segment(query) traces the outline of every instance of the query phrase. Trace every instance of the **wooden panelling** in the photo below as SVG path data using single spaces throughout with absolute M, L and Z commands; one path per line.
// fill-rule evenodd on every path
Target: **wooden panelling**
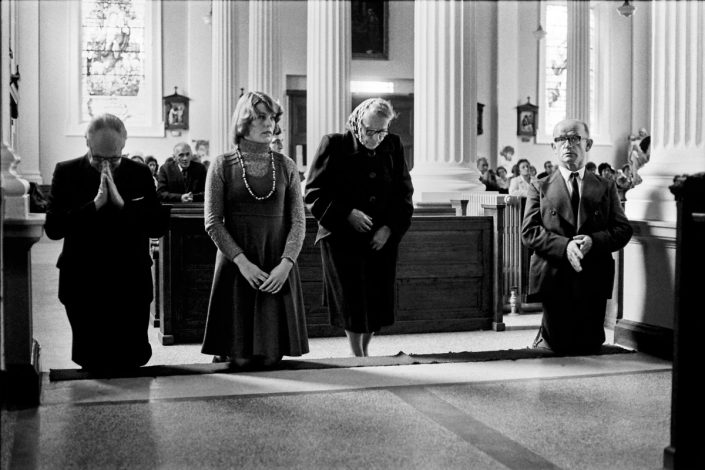
M 384 329 L 381 333 L 408 333 L 489 329 L 492 323 L 492 259 L 493 225 L 491 217 L 426 217 L 414 217 L 410 230 L 400 245 L 396 290 L 396 310 L 397 320 L 394 326 Z M 216 251 L 215 247 L 203 228 L 202 207 L 194 206 L 173 210 L 169 233 L 160 240 L 160 275 L 157 281 L 160 295 L 160 337 L 164 344 L 202 342 Z M 322 268 L 319 248 L 314 243 L 317 227 L 315 220 L 307 216 L 306 236 L 298 262 L 304 296 L 308 332 L 310 337 L 342 335 L 343 330 L 329 326 L 328 312 L 323 302 Z

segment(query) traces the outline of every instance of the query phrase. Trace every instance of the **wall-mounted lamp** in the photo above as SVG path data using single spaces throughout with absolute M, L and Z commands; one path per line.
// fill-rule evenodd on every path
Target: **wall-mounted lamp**
M 543 29 L 541 24 L 539 23 L 538 27 L 534 32 L 533 30 L 533 34 L 538 41 L 542 40 L 546 35 L 547 34 L 545 30 Z
M 636 9 L 636 7 L 635 7 L 629 3 L 629 0 L 625 0 L 623 4 L 619 7 L 618 6 L 617 10 L 620 14 L 621 15 L 627 18 L 629 18 L 633 14 Z

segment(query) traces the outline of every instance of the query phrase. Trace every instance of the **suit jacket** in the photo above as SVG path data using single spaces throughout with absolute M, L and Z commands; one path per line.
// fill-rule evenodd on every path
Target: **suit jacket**
M 64 239 L 63 248 L 57 263 L 60 270 L 59 289 L 59 298 L 64 303 L 99 297 L 106 294 L 130 295 L 137 300 L 149 302 L 152 298 L 151 267 L 152 262 L 149 250 L 149 237 L 162 237 L 168 226 L 169 210 L 158 202 L 151 173 L 146 166 L 123 157 L 119 166 L 114 172 L 114 181 L 125 204 L 121 210 L 109 204 L 97 211 L 93 201 L 100 185 L 100 173 L 91 166 L 87 156 L 71 160 L 58 163 L 54 172 L 47 210 L 45 229 L 48 237 L 54 240 Z
M 391 229 L 392 234 L 390 238 L 398 242 L 409 228 L 413 211 L 413 187 L 403 153 L 403 149 L 400 138 L 390 133 L 375 150 L 375 158 L 380 159 L 380 175 L 372 174 L 368 171 L 366 159 L 369 151 L 348 131 L 344 134 L 332 134 L 324 136 L 310 167 L 306 182 L 305 201 L 313 216 L 317 219 L 319 226 L 316 242 L 332 233 L 347 234 L 352 230 L 346 218 L 353 209 L 361 210 L 373 218 L 374 229 L 386 225 Z
M 207 170 L 204 165 L 196 161 L 192 161 L 187 170 L 188 177 L 186 180 L 177 162 L 173 159 L 163 164 L 159 169 L 158 174 L 158 182 L 157 193 L 160 200 L 166 202 L 181 202 L 181 195 L 189 192 L 193 192 L 193 202 L 203 202 L 204 198 L 205 182 Z
M 622 208 L 614 182 L 588 172 L 584 173 L 577 228 L 575 224 L 568 189 L 560 171 L 554 171 L 551 175 L 530 185 L 522 227 L 522 238 L 525 245 L 533 251 L 530 264 L 529 295 L 536 299 L 551 293 L 556 279 L 568 270 L 573 271 L 567 259 L 566 248 L 570 240 L 577 234 L 590 235 L 594 245 L 582 260 L 581 287 L 603 298 L 610 298 L 614 280 L 614 262 L 611 253 L 624 247 L 632 236 L 632 230 Z

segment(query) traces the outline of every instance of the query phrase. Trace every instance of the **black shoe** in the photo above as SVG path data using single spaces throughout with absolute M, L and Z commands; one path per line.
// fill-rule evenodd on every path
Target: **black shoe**
M 221 356 L 217 355 L 213 357 L 212 363 L 225 363 L 230 362 L 230 358 L 227 356 Z

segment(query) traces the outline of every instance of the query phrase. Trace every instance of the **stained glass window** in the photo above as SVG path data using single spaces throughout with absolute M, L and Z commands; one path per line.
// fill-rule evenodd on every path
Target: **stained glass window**
M 82 0 L 81 11 L 81 97 L 82 119 L 87 121 L 93 116 L 106 112 L 113 113 L 124 119 L 144 114 L 144 104 L 140 103 L 145 77 L 145 0 Z

